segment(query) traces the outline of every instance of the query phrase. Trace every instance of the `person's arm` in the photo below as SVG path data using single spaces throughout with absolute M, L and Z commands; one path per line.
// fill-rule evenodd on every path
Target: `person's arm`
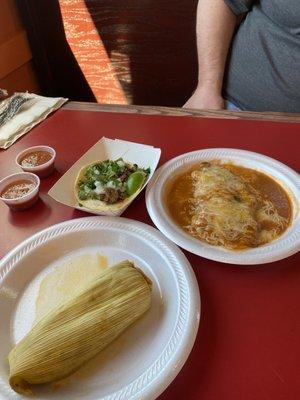
M 198 62 L 198 84 L 196 90 L 184 106 L 186 108 L 209 109 L 222 109 L 226 106 L 222 96 L 222 87 L 225 65 L 229 47 L 231 42 L 238 18 L 229 7 L 224 0 L 199 0 L 197 11 L 197 40 Z

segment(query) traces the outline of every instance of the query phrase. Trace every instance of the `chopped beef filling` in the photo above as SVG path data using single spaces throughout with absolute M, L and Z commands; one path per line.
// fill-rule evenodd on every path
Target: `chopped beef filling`
M 100 196 L 100 200 L 101 200 L 109 204 L 113 204 L 119 201 L 120 199 L 120 193 L 117 189 L 111 188 L 105 188 L 105 193 Z
M 129 168 L 126 168 L 123 173 L 119 178 L 121 181 L 121 182 L 125 182 L 129 176 L 132 172 Z

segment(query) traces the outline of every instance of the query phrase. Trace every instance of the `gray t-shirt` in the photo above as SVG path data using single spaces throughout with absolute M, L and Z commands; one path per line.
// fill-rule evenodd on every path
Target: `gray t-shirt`
M 233 40 L 232 47 L 228 59 L 224 82 L 224 96 L 242 109 L 256 111 L 267 111 L 300 112 L 300 0 L 224 0 L 236 15 L 247 12 L 246 17 L 239 27 Z

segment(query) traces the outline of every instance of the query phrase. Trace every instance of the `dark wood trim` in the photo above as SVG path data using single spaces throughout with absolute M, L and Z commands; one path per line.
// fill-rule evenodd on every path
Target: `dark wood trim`
M 53 79 L 49 62 L 45 49 L 44 45 L 43 36 L 41 33 L 41 24 L 42 22 L 37 11 L 36 6 L 36 2 L 33 0 L 16 0 L 16 3 L 20 12 L 21 17 L 26 30 L 31 50 L 34 57 L 33 59 L 33 63 L 37 76 L 42 93 L 49 95 L 53 95 L 52 91 L 53 83 Z M 44 5 L 48 7 L 49 3 Z
M 221 111 L 196 110 L 181 108 L 177 108 L 154 106 L 119 105 L 112 105 L 84 102 L 74 102 L 72 101 L 67 103 L 63 107 L 64 110 L 76 110 L 100 112 L 136 113 L 140 114 L 157 115 L 189 116 L 199 117 L 214 118 L 237 119 L 257 120 L 279 122 L 300 123 L 300 114 L 269 112 L 260 113 L 258 112 L 236 112 L 223 110 Z
M 65 30 L 62 18 L 59 1 L 57 0 L 16 0 L 20 11 L 27 34 L 33 56 L 33 60 L 41 88 L 41 93 L 46 96 L 59 97 L 65 97 L 76 100 L 85 101 L 94 101 L 95 98 L 66 39 Z

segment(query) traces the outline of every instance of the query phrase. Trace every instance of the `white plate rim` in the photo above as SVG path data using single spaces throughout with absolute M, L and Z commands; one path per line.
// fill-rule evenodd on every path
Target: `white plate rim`
M 163 206 L 163 202 L 161 197 L 164 184 L 167 176 L 186 165 L 201 161 L 216 159 L 225 159 L 229 160 L 242 159 L 256 163 L 263 164 L 268 168 L 275 169 L 287 179 L 293 187 L 293 193 L 295 198 L 300 198 L 300 176 L 291 168 L 277 160 L 262 154 L 245 150 L 229 148 L 210 148 L 189 152 L 178 156 L 170 160 L 158 169 L 152 179 L 149 183 L 146 192 L 146 204 L 148 212 L 153 222 L 160 231 L 167 237 L 182 248 L 192 253 L 208 259 L 224 263 L 243 265 L 255 265 L 268 263 L 280 260 L 296 253 L 300 250 L 300 224 L 299 205 L 295 213 L 297 214 L 291 227 L 287 229 L 288 234 L 280 237 L 276 240 L 266 245 L 254 249 L 244 250 L 240 252 L 228 250 L 207 244 L 196 239 L 186 233 L 172 221 Z
M 146 400 L 154 400 L 164 391 L 175 378 L 187 360 L 196 339 L 200 320 L 201 306 L 199 287 L 193 270 L 188 260 L 179 248 L 156 229 L 142 222 L 121 217 L 91 216 L 66 221 L 51 226 L 33 235 L 18 245 L 0 260 L 0 288 L 5 277 L 14 267 L 18 261 L 36 247 L 42 245 L 51 239 L 63 233 L 87 229 L 105 228 L 110 225 L 135 232 L 159 246 L 167 253 L 177 278 L 180 295 L 180 308 L 178 312 L 177 324 L 168 343 L 158 359 L 136 379 L 125 387 L 118 391 L 103 397 L 97 397 L 98 400 L 136 400 L 142 398 Z M 0 380 L 0 386 L 10 396 L 12 393 L 4 382 Z

